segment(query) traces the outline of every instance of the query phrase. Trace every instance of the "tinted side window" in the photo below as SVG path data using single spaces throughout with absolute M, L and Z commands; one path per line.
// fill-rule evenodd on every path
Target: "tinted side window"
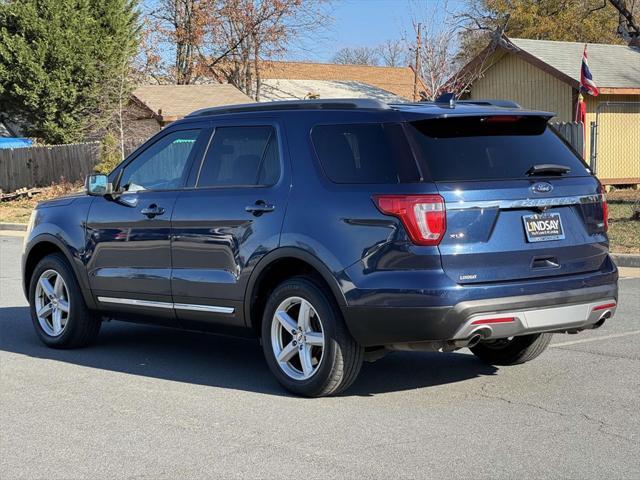
M 182 187 L 183 176 L 190 155 L 201 131 L 200 129 L 193 129 L 173 132 L 163 137 L 145 150 L 130 163 L 124 169 L 120 184 L 126 191 L 151 190 L 164 190 Z
M 244 126 L 240 127 L 217 127 L 205 158 L 198 179 L 198 187 L 262 185 L 274 185 L 280 177 L 280 163 L 277 138 L 275 129 L 270 126 Z
M 313 144 L 323 169 L 329 179 L 336 183 L 353 183 L 392 184 L 403 182 L 415 182 L 419 180 L 419 176 L 415 161 L 409 147 L 401 126 L 397 124 L 346 124 L 342 125 L 319 125 L 313 128 L 312 135 Z

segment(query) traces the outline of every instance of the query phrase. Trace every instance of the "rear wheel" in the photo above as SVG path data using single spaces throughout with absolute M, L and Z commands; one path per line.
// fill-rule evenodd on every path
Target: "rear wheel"
M 330 294 L 321 285 L 306 277 L 294 277 L 280 284 L 271 295 L 265 308 L 262 324 L 262 340 L 265 356 L 269 367 L 280 383 L 287 389 L 298 394 L 311 397 L 317 397 L 335 394 L 347 388 L 352 384 L 360 370 L 364 355 L 364 349 L 352 338 L 344 324 L 341 313 Z
M 537 357 L 546 349 L 550 342 L 553 334 L 549 333 L 542 333 L 529 335 L 513 337 L 509 339 L 500 339 L 480 342 L 475 346 L 469 349 L 479 358 L 486 363 L 494 365 L 511 365 L 520 364 L 531 360 Z
M 33 325 L 39 337 L 47 346 L 55 348 L 71 348 L 84 346 L 94 340 L 98 333 L 101 325 L 100 319 L 94 317 L 85 304 L 80 288 L 73 272 L 66 259 L 60 254 L 52 254 L 43 258 L 35 268 L 30 281 L 29 296 L 30 309 Z

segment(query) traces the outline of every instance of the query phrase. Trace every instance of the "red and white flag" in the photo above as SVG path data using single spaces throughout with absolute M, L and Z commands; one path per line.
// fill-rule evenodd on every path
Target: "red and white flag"
M 585 44 L 582 60 L 580 81 L 581 91 L 589 94 L 593 96 L 598 96 L 599 92 L 598 88 L 593 80 L 593 78 L 590 70 L 588 64 L 587 45 Z

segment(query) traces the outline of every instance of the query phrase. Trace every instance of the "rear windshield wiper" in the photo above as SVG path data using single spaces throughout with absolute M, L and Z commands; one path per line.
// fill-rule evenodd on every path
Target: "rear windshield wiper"
M 532 166 L 527 170 L 526 174 L 527 176 L 544 175 L 544 174 L 551 175 L 561 175 L 569 173 L 571 170 L 569 167 L 561 165 L 555 164 L 538 164 Z

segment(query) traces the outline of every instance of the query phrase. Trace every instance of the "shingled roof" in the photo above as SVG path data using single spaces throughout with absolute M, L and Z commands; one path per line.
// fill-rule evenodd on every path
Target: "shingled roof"
M 357 82 L 373 86 L 409 100 L 413 100 L 414 82 L 414 70 L 410 67 L 389 67 L 362 65 L 350 65 L 304 62 L 264 61 L 262 65 L 261 76 L 264 79 L 295 80 L 320 80 L 350 82 Z M 425 86 L 419 78 L 418 91 L 426 91 Z
M 609 90 L 616 89 L 638 89 L 640 94 L 640 48 L 622 45 L 598 44 L 588 43 L 587 48 L 589 59 L 589 66 L 595 82 L 603 93 L 624 93 Z M 543 62 L 556 71 L 572 80 L 576 87 L 579 82 L 582 55 L 585 43 L 511 38 L 509 42 L 522 51 Z
M 249 103 L 254 102 L 251 98 L 232 85 L 228 84 L 208 84 L 204 85 L 147 85 L 141 86 L 134 90 L 132 95 L 135 101 L 151 111 L 158 120 L 164 123 L 174 121 L 183 117 L 196 110 L 209 107 Z
M 351 81 L 319 80 L 262 79 L 260 102 L 284 100 L 300 100 L 310 98 L 328 99 L 343 98 L 370 98 L 389 103 L 403 103 L 406 99 L 375 86 L 361 82 Z

